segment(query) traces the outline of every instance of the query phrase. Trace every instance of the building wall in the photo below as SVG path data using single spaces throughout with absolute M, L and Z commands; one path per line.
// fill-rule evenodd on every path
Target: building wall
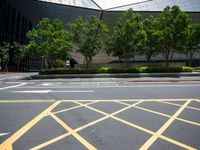
M 28 19 L 32 21 L 34 25 L 41 19 L 45 17 L 47 17 L 51 19 L 59 18 L 60 19 L 64 22 L 71 22 L 76 20 L 77 16 L 81 16 L 85 19 L 89 18 L 89 16 L 94 15 L 97 17 L 101 16 L 100 15 L 100 12 L 94 9 L 90 9 L 77 7 L 70 6 L 58 4 L 55 4 L 46 2 L 42 2 L 35 0 L 7 0 L 9 3 L 23 14 L 25 14 Z
M 30 21 L 14 7 L 9 4 L 6 0 L 0 0 L 0 42 L 4 42 L 3 41 L 12 43 L 14 41 L 21 42 L 21 43 L 25 42 L 26 38 L 26 32 L 30 30 L 32 27 L 32 25 Z
M 1 4 L 0 6 L 1 10 L 0 33 L 1 36 L 0 41 L 6 40 L 9 41 L 17 40 L 20 41 L 25 41 L 25 32 L 29 29 L 35 26 L 40 19 L 47 17 L 53 19 L 58 18 L 65 22 L 74 22 L 77 16 L 81 16 L 85 19 L 89 18 L 92 15 L 94 15 L 100 19 L 102 11 L 96 9 L 86 8 L 74 6 L 64 5 L 39 1 L 35 0 L 0 0 Z M 102 20 L 111 28 L 113 27 L 123 11 L 115 10 L 103 11 Z M 100 62 L 108 63 L 112 61 L 118 59 L 106 55 L 105 51 L 101 51 L 94 59 L 94 63 L 102 63 Z M 200 11 L 191 12 L 191 11 L 187 13 L 192 17 L 192 21 L 196 23 L 196 22 L 200 23 Z M 145 17 L 152 15 L 157 15 L 161 12 L 157 11 L 146 11 L 147 10 L 136 11 Z M 84 59 L 81 54 L 72 52 L 72 55 L 75 60 L 80 63 L 84 63 Z M 176 59 L 179 58 L 186 58 L 184 56 L 177 55 Z M 139 57 L 139 56 L 135 59 L 144 60 L 144 57 Z M 159 59 L 162 59 L 162 56 L 160 56 Z M 200 56 L 196 55 L 198 59 Z M 4 6 L 6 2 L 6 7 Z M 17 19 L 20 18 L 20 22 L 19 19 Z M 158 1 L 160 0 L 155 0 Z

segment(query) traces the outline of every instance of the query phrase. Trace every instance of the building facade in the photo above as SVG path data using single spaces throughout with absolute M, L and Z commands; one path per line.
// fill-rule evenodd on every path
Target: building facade
M 122 0 L 85 0 L 0 0 L 0 42 L 6 41 L 7 42 L 17 41 L 21 43 L 26 42 L 26 32 L 34 27 L 41 18 L 47 17 L 51 19 L 59 18 L 64 22 L 74 22 L 77 16 L 81 16 L 86 19 L 93 15 L 103 20 L 108 26 L 112 28 L 121 14 L 123 12 L 130 8 L 144 16 L 157 15 L 167 6 L 178 5 L 182 10 L 190 15 L 194 23 L 200 23 L 200 0 Z M 95 57 L 94 62 L 99 63 L 103 62 L 107 63 L 111 62 L 115 60 L 115 58 L 106 55 L 103 51 Z M 83 63 L 83 57 L 79 54 L 75 52 L 72 52 L 72 57 L 79 63 Z M 185 56 L 181 56 L 177 55 L 179 56 L 175 56 L 175 59 L 185 59 Z M 142 60 L 142 57 L 136 57 L 136 60 Z M 199 58 L 199 56 L 196 57 Z

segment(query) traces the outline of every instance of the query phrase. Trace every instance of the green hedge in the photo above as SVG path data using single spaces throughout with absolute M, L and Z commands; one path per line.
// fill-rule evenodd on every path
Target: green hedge
M 74 69 L 70 69 L 60 68 L 48 69 L 42 70 L 38 73 L 41 75 L 56 74 L 91 74 L 108 73 L 165 73 L 182 72 L 192 72 L 194 69 L 192 67 L 188 67 L 182 66 L 184 67 L 167 67 L 169 68 L 161 67 L 135 67 L 124 69 L 120 68 L 122 69 L 111 68 L 105 67 L 93 69 L 80 69 L 82 68 Z
M 200 67 L 193 67 L 195 71 L 199 71 L 200 69 Z

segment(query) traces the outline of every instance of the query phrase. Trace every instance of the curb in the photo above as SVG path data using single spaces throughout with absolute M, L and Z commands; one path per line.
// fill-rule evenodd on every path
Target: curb
M 193 72 L 191 73 L 128 73 L 110 74 L 65 74 L 45 75 L 35 75 L 28 77 L 23 78 L 27 80 L 36 79 L 49 79 L 66 78 L 131 78 L 148 77 L 195 77 L 199 76 L 200 78 L 200 72 Z

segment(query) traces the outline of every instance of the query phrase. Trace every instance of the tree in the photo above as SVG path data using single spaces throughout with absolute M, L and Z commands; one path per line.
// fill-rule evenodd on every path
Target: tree
M 72 23 L 68 23 L 67 25 L 70 32 L 70 35 L 72 39 L 76 44 L 75 46 L 79 45 L 81 42 L 81 38 L 80 33 L 82 33 L 84 27 L 84 23 L 85 23 L 82 17 L 78 16 L 76 20 L 76 22 Z
M 151 60 L 151 56 L 152 57 L 159 53 L 160 44 L 158 43 L 160 43 L 159 38 L 160 34 L 158 29 L 158 25 L 159 23 L 157 18 L 152 16 L 149 17 L 143 20 L 142 25 L 143 23 L 143 28 L 145 32 L 147 37 L 145 42 L 143 42 L 143 43 L 140 54 L 145 56 L 148 62 Z
M 0 48 L 0 56 L 3 69 L 3 70 L 7 72 L 8 70 L 9 57 L 10 43 L 3 42 L 2 46 Z
M 195 54 L 195 52 L 197 52 L 200 48 L 200 24 L 191 24 L 189 28 L 188 27 L 189 34 L 187 44 L 185 51 L 185 54 L 188 56 L 189 60 L 189 65 L 192 65 L 192 60 Z
M 165 57 L 166 67 L 168 67 L 170 58 L 171 56 L 171 60 L 172 60 L 174 52 L 181 51 L 185 48 L 186 44 L 186 40 L 188 35 L 188 27 L 191 21 L 189 17 L 186 13 L 182 12 L 178 6 L 173 6 L 171 9 L 168 5 L 161 14 L 160 13 L 159 19 L 160 39 L 164 56 Z
M 67 30 L 63 29 L 63 22 L 62 22 L 58 19 L 55 20 L 54 19 L 52 24 L 53 26 L 54 31 L 53 29 L 52 40 L 51 51 L 50 56 L 52 61 L 53 60 L 52 64 L 55 64 L 56 62 L 62 60 L 60 61 L 66 62 L 67 59 L 68 61 L 71 57 L 69 53 L 69 52 L 72 48 L 73 45 L 72 40 L 70 36 L 70 34 Z
M 130 59 L 134 58 L 134 57 L 142 47 L 143 44 L 146 40 L 146 36 L 145 32 L 142 27 L 140 14 L 134 13 L 132 9 L 130 9 L 124 13 L 123 14 L 119 19 L 117 22 L 117 25 L 115 26 L 113 31 L 111 35 L 108 39 L 107 46 L 107 53 L 119 58 L 119 60 L 125 60 L 127 63 L 128 66 L 129 64 Z
M 62 61 L 66 61 L 70 56 L 68 52 L 71 50 L 72 44 L 69 33 L 63 27 L 63 22 L 58 19 L 56 19 L 52 21 L 51 20 L 47 18 L 43 18 L 37 25 L 37 28 L 32 30 L 27 33 L 27 37 L 29 38 L 29 48 L 33 49 L 34 46 L 35 50 L 35 53 L 38 55 L 43 57 L 44 61 L 44 67 L 46 68 L 50 68 L 52 67 L 54 62 L 58 59 L 61 59 Z
M 94 16 L 92 16 L 87 20 L 83 20 L 81 17 L 77 18 L 76 22 L 74 23 L 69 24 L 69 27 L 72 34 L 73 38 L 76 43 L 76 47 L 78 52 L 79 52 L 84 56 L 85 60 L 86 68 L 90 68 L 92 63 L 92 57 L 94 57 L 104 45 L 104 41 L 106 34 L 108 31 L 108 29 L 105 23 Z
M 13 47 L 14 45 L 14 54 L 13 59 L 17 66 L 17 71 L 20 71 L 20 66 L 21 62 L 25 57 L 29 55 L 29 52 L 26 45 L 25 44 L 21 45 L 19 43 L 15 42 L 14 41 Z

